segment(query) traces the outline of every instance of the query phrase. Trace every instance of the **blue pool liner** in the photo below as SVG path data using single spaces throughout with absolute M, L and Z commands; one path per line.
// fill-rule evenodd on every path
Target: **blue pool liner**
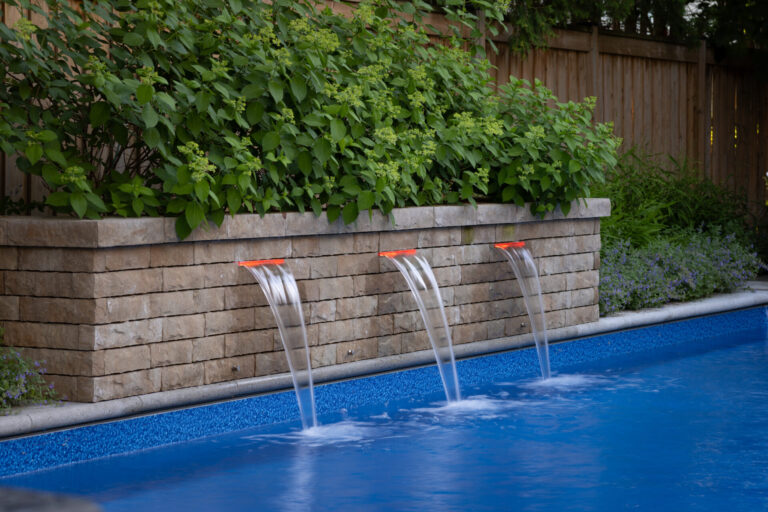
M 59 431 L 0 442 L 0 478 L 7 476 L 113 455 L 151 448 L 281 422 L 298 422 L 299 412 L 293 391 L 264 395 Z M 677 345 L 755 329 L 768 329 L 768 307 L 750 309 L 680 321 L 559 343 L 550 346 L 551 367 L 555 373 L 565 373 L 568 368 L 612 359 L 651 353 L 657 350 Z M 317 386 L 315 393 L 318 416 L 337 415 L 340 411 L 433 395 L 439 397 L 444 393 L 436 366 L 430 366 Z M 480 384 L 538 377 L 539 366 L 535 349 L 523 349 L 459 361 L 457 368 L 462 389 L 469 389 Z

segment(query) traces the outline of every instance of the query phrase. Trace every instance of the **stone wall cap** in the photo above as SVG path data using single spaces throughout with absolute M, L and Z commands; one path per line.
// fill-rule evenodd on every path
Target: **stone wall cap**
M 452 227 L 523 223 L 566 219 L 573 220 L 605 217 L 610 215 L 610 200 L 603 197 L 575 200 L 567 217 L 559 208 L 541 218 L 532 214 L 528 205 L 521 207 L 511 204 L 479 204 L 476 208 L 469 205 L 450 205 L 398 208 L 393 210 L 391 219 L 376 210 L 370 215 L 364 211 L 353 224 L 344 225 L 340 218 L 331 224 L 323 217 L 316 217 L 310 212 L 269 213 L 263 217 L 256 214 L 243 214 L 232 217 L 227 216 L 219 228 L 213 224 L 196 229 L 184 242 L 210 241 L 362 233 Z M 107 218 L 98 220 L 51 217 L 4 216 L 0 218 L 0 245 L 9 246 L 77 248 L 104 248 L 174 243 L 179 242 L 174 230 L 175 218 Z

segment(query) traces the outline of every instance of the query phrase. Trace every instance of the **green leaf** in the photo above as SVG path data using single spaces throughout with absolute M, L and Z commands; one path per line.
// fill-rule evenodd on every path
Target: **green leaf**
M 54 206 L 60 207 L 69 205 L 69 201 L 70 193 L 63 191 L 57 191 L 48 195 L 45 202 L 49 205 Z
M 318 160 L 323 164 L 328 161 L 332 153 L 332 148 L 330 142 L 324 138 L 318 138 L 313 147 L 313 153 Z
M 297 159 L 297 163 L 300 170 L 305 176 L 309 176 L 312 171 L 312 158 L 310 153 L 306 151 L 299 152 Z
M 569 213 L 571 209 L 571 203 L 569 202 L 563 202 L 561 203 L 560 204 L 560 209 L 566 217 Z
M 210 186 L 206 180 L 198 181 L 194 186 L 195 194 L 202 204 L 207 201 L 208 195 L 210 191 Z
M 246 114 L 246 118 L 248 122 L 252 125 L 257 124 L 262 119 L 264 112 L 263 105 L 259 102 L 251 102 L 247 107 Z
M 300 103 L 306 96 L 307 92 L 307 88 L 305 80 L 297 75 L 291 79 L 290 83 L 290 87 L 293 95 L 297 103 Z
M 327 208 L 326 212 L 327 218 L 329 223 L 332 223 L 338 219 L 341 212 L 340 206 L 332 205 Z
M 144 108 L 142 112 L 142 120 L 144 121 L 146 128 L 152 128 L 156 126 L 159 120 L 159 116 L 151 105 L 147 104 Z
M 132 208 L 134 212 L 135 212 L 137 216 L 141 216 L 142 213 L 144 209 L 144 205 L 143 201 L 139 198 L 134 198 L 132 201 Z
M 218 226 L 220 227 L 222 225 L 225 215 L 225 211 L 221 208 L 220 208 L 213 211 L 209 214 L 209 218 Z
M 42 142 L 50 142 L 54 141 L 58 139 L 58 137 L 56 133 L 50 130 L 43 130 L 38 134 L 37 139 Z
M 151 128 L 144 131 L 143 134 L 144 140 L 148 147 L 155 148 L 159 146 L 161 142 L 161 136 L 159 130 L 156 128 Z
M 177 218 L 175 225 L 175 229 L 178 237 L 182 240 L 186 238 L 191 234 L 192 230 L 187 221 L 184 215 Z
M 66 159 L 59 149 L 54 147 L 45 147 L 44 150 L 46 156 L 52 161 L 58 164 L 62 167 L 67 167 L 68 164 Z
M 343 121 L 337 119 L 333 119 L 330 124 L 331 136 L 334 142 L 338 142 L 346 135 L 347 129 Z
M 38 162 L 43 155 L 43 147 L 39 144 L 29 144 L 25 150 L 25 154 L 31 165 L 33 165 Z
M 310 126 L 315 127 L 323 127 L 327 125 L 327 120 L 323 117 L 315 113 L 313 113 L 306 116 L 302 119 L 302 122 Z
M 249 84 L 243 88 L 241 94 L 245 99 L 249 101 L 254 99 L 260 97 L 263 92 L 263 88 L 256 84 Z
M 81 218 L 85 215 L 87 208 L 87 202 L 86 198 L 84 194 L 80 192 L 77 192 L 70 195 L 69 202 L 76 214 Z
M 347 203 L 344 207 L 342 211 L 342 219 L 345 224 L 349 224 L 353 222 L 357 219 L 359 212 L 357 203 L 353 201 Z
M 203 207 L 201 204 L 194 202 L 189 202 L 184 212 L 184 216 L 190 228 L 194 229 L 203 222 L 205 216 Z
M 105 102 L 95 102 L 91 107 L 89 115 L 89 119 L 91 124 L 95 127 L 100 126 L 104 124 L 109 120 L 110 116 L 110 110 L 109 105 Z
M 270 93 L 274 99 L 275 103 L 279 103 L 283 98 L 284 86 L 282 82 L 277 80 L 273 80 L 268 83 L 268 88 Z
M 358 206 L 359 210 L 368 210 L 374 205 L 375 199 L 375 195 L 373 191 L 368 190 L 364 190 L 359 193 L 357 201 Z
M 265 153 L 271 151 L 279 146 L 280 142 L 280 136 L 278 132 L 273 132 L 266 133 L 262 141 L 262 149 Z
M 232 215 L 236 214 L 240 208 L 242 203 L 242 199 L 241 195 L 237 189 L 231 188 L 227 188 L 227 204 L 229 211 Z
M 136 99 L 140 105 L 144 105 L 150 102 L 154 94 L 154 89 L 152 85 L 143 83 L 138 86 L 136 93 Z
M 570 173 L 575 173 L 581 170 L 582 166 L 579 161 L 575 160 L 576 159 L 571 159 L 569 162 L 569 169 Z
M 123 41 L 126 45 L 135 47 L 144 44 L 144 37 L 137 33 L 133 32 L 129 32 L 123 36 Z

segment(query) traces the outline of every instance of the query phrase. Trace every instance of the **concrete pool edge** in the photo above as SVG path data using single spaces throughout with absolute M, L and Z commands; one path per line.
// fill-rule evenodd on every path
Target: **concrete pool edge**
M 0 417 L 0 440 L 64 428 L 208 403 L 289 389 L 291 385 L 290 375 L 277 375 L 176 390 L 95 403 L 66 403 L 56 406 L 39 406 L 27 407 L 9 415 Z M 558 341 L 585 337 L 759 306 L 768 304 L 768 285 L 762 281 L 750 283 L 750 289 L 729 294 L 723 294 L 692 302 L 671 304 L 658 308 L 624 313 L 602 318 L 597 322 L 550 330 L 550 341 Z M 316 383 L 325 383 L 430 364 L 435 360 L 430 350 L 321 368 L 313 372 Z M 517 336 L 456 345 L 456 358 L 465 358 L 530 346 L 533 336 L 527 334 Z

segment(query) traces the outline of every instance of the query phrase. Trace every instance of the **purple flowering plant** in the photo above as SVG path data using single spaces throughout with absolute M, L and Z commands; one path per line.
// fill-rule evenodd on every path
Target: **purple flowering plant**
M 46 370 L 39 361 L 30 361 L 22 356 L 18 351 L 12 348 L 3 346 L 3 329 L 0 327 L 0 413 L 9 409 L 13 406 L 22 405 L 44 403 L 55 400 L 57 396 L 52 384 L 47 384 L 44 380 L 43 376 Z

